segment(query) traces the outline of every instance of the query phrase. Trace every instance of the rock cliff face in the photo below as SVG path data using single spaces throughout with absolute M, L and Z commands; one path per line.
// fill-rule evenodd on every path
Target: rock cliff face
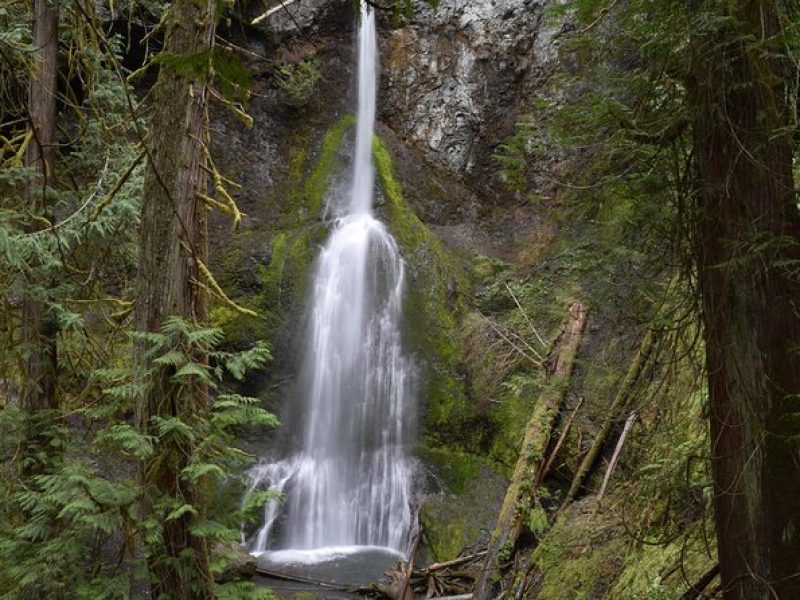
M 407 203 L 425 225 L 454 250 L 514 260 L 524 254 L 543 226 L 534 204 L 505 191 L 495 175 L 494 153 L 514 131 L 525 100 L 542 81 L 554 63 L 554 30 L 544 26 L 542 1 L 530 0 L 444 0 L 435 11 L 419 2 L 412 15 L 397 20 L 381 14 L 380 40 L 381 68 L 378 132 L 388 146 Z M 241 266 L 232 283 L 250 293 L 259 293 L 262 284 L 256 270 L 268 267 L 272 250 L 269 240 L 275 231 L 309 232 L 309 226 L 321 224 L 323 199 L 295 193 L 308 180 L 321 156 L 324 134 L 352 110 L 354 105 L 354 12 L 351 0 L 306 0 L 265 6 L 253 1 L 240 3 L 221 37 L 243 49 L 253 78 L 252 96 L 246 110 L 254 120 L 250 130 L 223 108 L 215 109 L 213 141 L 216 159 L 223 172 L 243 186 L 236 195 L 244 216 L 245 242 L 234 242 Z M 310 64 L 310 92 L 304 105 L 293 104 L 279 73 Z M 270 310 L 296 309 L 300 298 L 282 297 Z M 287 343 L 293 332 L 279 323 L 277 337 L 278 349 Z M 214 238 L 228 241 L 227 224 L 216 220 Z M 339 153 L 344 167 L 351 136 L 345 134 Z M 292 282 L 291 289 L 301 291 L 301 282 Z
M 491 230 L 492 218 L 486 219 L 488 205 L 513 201 L 493 175 L 496 170 L 491 158 L 499 145 L 513 133 L 524 102 L 554 65 L 555 30 L 544 25 L 542 0 L 445 0 L 434 10 L 418 2 L 412 15 L 397 20 L 381 14 L 380 51 L 381 68 L 379 117 L 384 132 L 406 148 L 396 148 L 399 160 L 437 170 L 437 180 L 447 176 L 466 187 L 453 193 L 449 207 L 439 193 L 436 201 L 410 199 L 423 221 L 438 225 L 450 225 L 485 219 Z M 311 0 L 276 6 L 265 11 L 262 3 L 250 2 L 241 6 L 228 34 L 255 54 L 250 60 L 257 80 L 249 112 L 256 120 L 253 132 L 233 141 L 231 149 L 245 152 L 251 164 L 242 170 L 247 182 L 244 198 L 268 187 L 274 172 L 288 159 L 280 140 L 312 122 L 330 122 L 332 116 L 353 111 L 352 34 L 355 22 L 350 0 Z M 273 74 L 282 65 L 295 64 L 313 55 L 320 59 L 322 77 L 311 106 L 297 116 L 283 102 Z
M 494 147 L 513 131 L 521 91 L 528 87 L 542 57 L 536 55 L 537 41 L 541 36 L 542 3 L 535 0 L 458 1 L 446 0 L 435 10 L 421 6 L 403 26 L 387 31 L 382 44 L 384 69 L 382 115 L 387 124 L 405 139 L 425 149 L 432 158 L 457 173 L 472 174 L 485 164 Z

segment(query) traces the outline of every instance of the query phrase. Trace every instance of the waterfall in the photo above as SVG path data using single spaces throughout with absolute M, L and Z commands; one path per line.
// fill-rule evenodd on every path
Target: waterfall
M 396 243 L 383 224 L 372 215 L 374 176 L 372 145 L 376 110 L 377 58 L 375 15 L 362 4 L 358 38 L 358 108 L 351 195 L 316 263 L 309 302 L 306 347 L 298 378 L 296 447 L 284 451 L 284 458 L 261 464 L 252 470 L 252 489 L 270 488 L 286 496 L 282 503 L 271 501 L 266 505 L 263 524 L 248 542 L 250 552 L 307 551 L 361 547 L 379 547 L 406 554 L 412 522 L 411 492 L 412 464 L 407 452 L 415 420 L 414 367 L 403 351 L 401 336 L 402 306 L 405 276 L 404 265 Z

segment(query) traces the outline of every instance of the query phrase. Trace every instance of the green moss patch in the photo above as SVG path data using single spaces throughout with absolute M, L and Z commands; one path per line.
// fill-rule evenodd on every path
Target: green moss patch
M 420 519 L 423 529 L 423 544 L 420 563 L 449 560 L 458 557 L 463 551 L 476 548 L 486 541 L 503 498 L 507 481 L 492 462 L 482 457 L 438 448 L 423 448 L 417 451 L 429 474 L 433 484 L 441 490 L 425 496 L 420 509 Z
M 423 370 L 421 396 L 425 405 L 424 430 L 427 445 L 479 452 L 484 444 L 485 429 L 474 406 L 467 396 L 463 373 L 461 349 L 460 320 L 464 312 L 463 297 L 472 287 L 462 264 L 420 220 L 405 201 L 388 149 L 380 138 L 374 137 L 373 152 L 378 179 L 386 202 L 383 209 L 388 226 L 401 247 L 409 268 L 409 279 L 405 310 L 408 343 L 418 358 L 418 363 Z

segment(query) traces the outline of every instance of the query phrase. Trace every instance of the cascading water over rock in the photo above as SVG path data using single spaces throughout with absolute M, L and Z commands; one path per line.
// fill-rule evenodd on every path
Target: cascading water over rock
M 372 141 L 375 120 L 377 47 L 374 12 L 362 6 L 359 30 L 358 114 L 351 195 L 317 261 L 313 282 L 306 335 L 306 349 L 298 380 L 300 418 L 295 447 L 285 450 L 283 459 L 261 464 L 252 471 L 252 488 L 269 488 L 284 493 L 286 501 L 267 503 L 263 525 L 248 542 L 250 552 L 289 551 L 297 561 L 298 551 L 306 551 L 306 561 L 320 551 L 369 546 L 386 548 L 402 554 L 407 551 L 412 518 L 410 495 L 412 467 L 407 451 L 415 421 L 414 370 L 402 347 L 401 331 L 404 267 L 396 242 L 372 213 L 374 177 Z

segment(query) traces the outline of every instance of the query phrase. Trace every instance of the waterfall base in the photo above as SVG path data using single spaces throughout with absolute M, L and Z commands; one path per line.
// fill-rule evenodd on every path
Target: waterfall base
M 376 546 L 338 546 L 309 550 L 283 550 L 258 553 L 258 567 L 263 571 L 349 587 L 360 587 L 381 580 L 388 569 L 403 557 L 393 549 Z

